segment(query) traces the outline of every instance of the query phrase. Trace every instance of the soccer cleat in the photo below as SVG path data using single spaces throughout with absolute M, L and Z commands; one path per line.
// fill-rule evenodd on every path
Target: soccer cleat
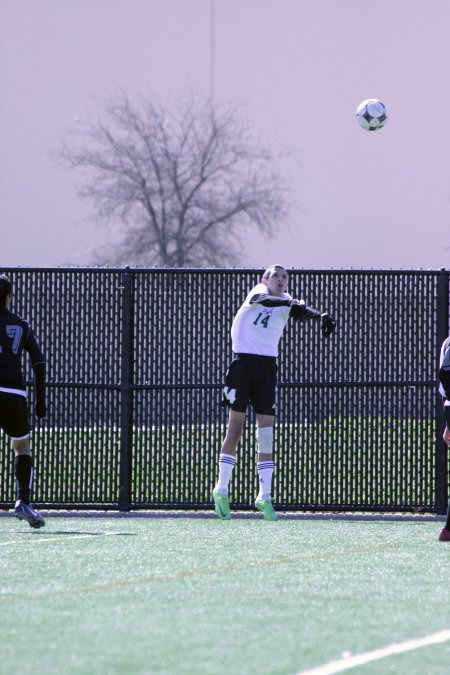
M 439 535 L 439 541 L 449 541 L 450 543 L 450 530 L 443 527 Z
M 19 500 L 15 506 L 15 515 L 18 519 L 27 521 L 32 528 L 39 529 L 45 525 L 45 521 L 41 515 L 33 509 L 33 507 L 24 503 L 24 502 Z
M 273 507 L 271 498 L 265 499 L 258 497 L 255 503 L 255 507 L 258 511 L 262 512 L 264 516 L 264 520 L 269 521 L 278 521 L 278 516 Z
M 224 520 L 231 520 L 231 516 L 229 504 L 229 499 L 227 494 L 221 494 L 217 492 L 217 488 L 214 489 L 212 494 L 215 506 L 215 511 L 219 519 Z

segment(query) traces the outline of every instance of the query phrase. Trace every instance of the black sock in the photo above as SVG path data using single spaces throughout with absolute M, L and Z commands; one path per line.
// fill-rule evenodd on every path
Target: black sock
M 450 530 L 450 500 L 449 500 L 447 512 L 445 528 L 448 530 Z
M 17 491 L 17 499 L 22 501 L 26 504 L 30 504 L 30 496 L 32 480 L 32 473 L 33 461 L 31 455 L 16 455 L 14 459 L 14 471 L 16 479 Z

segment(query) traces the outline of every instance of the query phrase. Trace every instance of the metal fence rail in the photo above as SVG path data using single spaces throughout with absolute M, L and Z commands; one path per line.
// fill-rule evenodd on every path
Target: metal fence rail
M 14 285 L 13 310 L 30 320 L 47 357 L 48 419 L 34 425 L 32 444 L 35 461 L 34 503 L 41 508 L 209 508 L 217 470 L 217 456 L 226 427 L 227 413 L 220 405 L 222 381 L 231 356 L 230 329 L 232 318 L 248 291 L 260 278 L 261 270 L 109 269 L 49 269 L 7 268 Z M 275 504 L 279 509 L 445 511 L 448 492 L 448 456 L 441 438 L 444 421 L 436 384 L 438 348 L 449 331 L 449 271 L 419 271 L 291 270 L 288 290 L 311 306 L 327 309 L 338 318 L 338 329 L 328 341 L 321 336 L 316 322 L 289 322 L 280 352 L 274 487 Z M 255 433 L 250 412 L 231 486 L 232 505 L 250 509 L 257 489 Z M 0 434 L 1 509 L 9 507 L 15 496 L 10 441 Z M 26 363 L 27 379 L 33 381 Z

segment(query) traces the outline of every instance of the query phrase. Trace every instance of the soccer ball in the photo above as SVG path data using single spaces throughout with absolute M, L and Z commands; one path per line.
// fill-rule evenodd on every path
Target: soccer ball
M 357 120 L 362 128 L 369 131 L 373 131 L 379 129 L 385 125 L 388 118 L 387 109 L 383 102 L 377 99 L 368 99 L 361 102 L 357 108 L 356 113 Z

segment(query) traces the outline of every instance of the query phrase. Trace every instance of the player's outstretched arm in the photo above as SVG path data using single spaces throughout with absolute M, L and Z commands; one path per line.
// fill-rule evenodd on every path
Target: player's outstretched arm
M 304 300 L 299 300 L 294 298 L 289 301 L 290 307 L 290 311 L 289 316 L 296 320 L 315 319 L 319 320 L 321 317 L 321 312 L 311 307 L 307 306 Z
M 301 300 L 293 299 L 289 302 L 291 307 L 290 316 L 296 320 L 315 319 L 321 321 L 321 330 L 325 337 L 329 337 L 336 327 L 336 320 L 327 312 L 323 313 L 313 308 L 306 306 L 305 301 Z

